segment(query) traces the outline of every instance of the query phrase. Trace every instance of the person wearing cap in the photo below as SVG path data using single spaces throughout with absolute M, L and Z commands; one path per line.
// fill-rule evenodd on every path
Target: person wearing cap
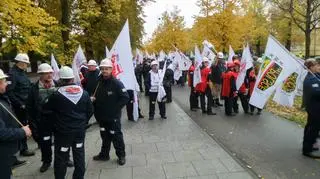
M 189 58 L 191 59 L 192 63 L 188 71 L 188 85 L 190 88 L 190 93 L 189 100 L 190 110 L 193 111 L 197 111 L 195 110 L 199 109 L 199 99 L 198 101 L 199 94 L 195 89 L 195 87 L 193 85 L 193 80 L 195 68 L 194 61 L 194 57 Z
M 42 165 L 40 168 L 40 173 L 47 171 L 51 164 L 52 160 L 52 135 L 53 131 L 51 122 L 48 118 L 52 115 L 52 111 L 44 110 L 43 107 L 47 101 L 50 95 L 54 93 L 57 89 L 57 83 L 53 79 L 53 70 L 51 66 L 47 63 L 43 63 L 38 66 L 38 70 L 37 72 L 40 76 L 39 80 L 32 85 L 29 93 L 28 98 L 26 105 L 28 121 L 32 130 L 34 140 L 38 143 L 41 151 L 41 157 Z M 73 162 L 70 161 L 68 163 L 71 167 Z
M 11 103 L 8 97 L 5 95 L 6 91 L 7 83 L 6 79 L 8 76 L 4 74 L 4 73 L 0 68 L 0 175 L 2 179 L 10 179 L 12 174 L 11 170 L 12 160 L 12 156 L 19 150 L 18 145 L 19 147 L 19 141 L 27 137 L 31 137 L 32 133 L 29 126 L 23 126 L 22 128 L 14 118 L 14 112 L 11 107 Z
M 7 94 L 12 104 L 13 109 L 18 118 L 23 125 L 28 125 L 26 109 L 26 104 L 29 92 L 31 86 L 31 82 L 28 78 L 25 71 L 27 70 L 28 66 L 30 63 L 28 55 L 24 53 L 19 53 L 14 59 L 16 63 L 9 71 L 8 85 L 7 90 Z M 20 141 L 20 155 L 25 156 L 32 156 L 36 154 L 34 152 L 29 150 L 27 143 L 27 138 L 24 139 Z M 24 161 L 19 161 L 14 155 L 14 158 L 13 167 L 21 165 Z
M 302 150 L 302 154 L 307 157 L 319 159 L 320 157 L 319 153 L 316 153 L 315 150 L 320 150 L 315 148 L 314 149 L 314 145 L 317 141 L 318 135 L 319 137 L 320 125 L 319 115 L 320 107 L 320 70 L 320 63 L 313 59 L 306 59 L 305 65 L 309 71 L 303 83 L 303 102 L 306 111 L 308 115 L 307 119 L 307 123 L 304 130 L 303 145 Z
M 211 74 L 209 77 L 210 83 L 212 83 L 212 88 L 213 102 L 213 106 L 216 107 L 223 106 L 220 102 L 219 98 L 221 93 L 222 73 L 226 71 L 224 59 L 224 56 L 222 52 L 218 52 L 216 61 L 211 66 Z
M 203 58 L 203 63 L 200 69 L 201 69 L 201 81 L 198 85 L 197 83 L 196 90 L 199 92 L 200 96 L 200 103 L 202 111 L 202 113 L 210 115 L 216 115 L 216 113 L 213 113 L 212 110 L 213 99 L 211 90 L 208 84 L 209 82 L 209 76 L 211 75 L 211 71 L 209 65 L 209 59 L 206 57 Z M 207 97 L 207 105 L 206 102 L 205 97 Z
M 92 96 L 97 86 L 98 77 L 100 73 L 100 71 L 101 70 L 97 69 L 97 64 L 95 60 L 89 60 L 88 65 L 87 63 L 88 69 L 89 70 L 85 73 L 84 78 L 82 81 L 82 85 L 85 91 L 86 90 L 90 96 Z
M 72 154 L 74 162 L 74 168 L 73 178 L 83 179 L 85 172 L 85 148 L 84 144 L 85 138 L 86 125 L 93 113 L 93 106 L 90 97 L 87 92 L 83 90 L 80 86 L 74 84 L 74 76 L 73 71 L 70 67 L 62 66 L 59 72 L 61 82 L 61 86 L 48 98 L 47 103 L 44 103 L 43 110 L 52 111 L 49 120 L 50 120 L 49 124 L 52 124 L 54 133 L 54 174 L 56 179 L 64 179 L 66 175 L 68 161 L 69 159 L 69 151 L 72 147 Z
M 161 79 L 158 67 L 158 63 L 155 59 L 151 64 L 151 69 L 150 71 L 146 83 L 147 81 L 147 86 L 149 90 L 149 120 L 153 120 L 154 119 L 155 111 L 155 105 L 157 101 L 159 107 L 160 115 L 162 119 L 166 119 L 166 113 L 165 102 L 163 101 L 158 101 L 157 98 L 159 90 L 159 84 Z
M 167 67 L 164 75 L 163 84 L 166 94 L 166 103 L 171 103 L 172 101 L 172 84 L 174 80 L 174 69 L 173 64 L 169 64 L 167 61 Z
M 147 79 L 149 75 L 149 73 L 151 69 L 150 62 L 151 64 L 151 59 L 144 59 L 143 64 L 143 75 L 145 90 L 145 96 L 149 96 L 149 91 L 147 81 Z
M 234 114 L 232 112 L 234 97 L 237 96 L 236 81 L 236 79 L 233 71 L 235 66 L 233 62 L 228 62 L 227 65 L 227 71 L 222 74 L 222 90 L 221 95 L 224 100 L 225 104 L 225 114 L 228 116 L 234 116 Z
M 106 161 L 110 160 L 110 155 L 111 141 L 115 149 L 118 160 L 118 165 L 124 165 L 126 162 L 125 144 L 124 143 L 123 134 L 121 130 L 121 119 L 122 109 L 129 101 L 129 96 L 126 89 L 121 81 L 112 76 L 113 66 L 111 59 L 105 59 L 101 61 L 100 66 L 101 74 L 98 80 L 98 85 L 95 96 L 92 99 L 94 106 L 94 115 L 100 126 L 100 132 L 102 143 L 101 150 L 99 154 L 93 157 L 93 160 L 100 161 Z

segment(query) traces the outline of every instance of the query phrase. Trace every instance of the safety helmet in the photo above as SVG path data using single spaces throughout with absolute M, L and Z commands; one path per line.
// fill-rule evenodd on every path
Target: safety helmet
M 38 70 L 37 73 L 49 73 L 53 72 L 53 71 L 52 67 L 48 64 L 47 63 L 43 63 L 38 66 Z
M 74 74 L 72 69 L 70 67 L 66 66 L 62 66 L 59 72 L 59 75 L 61 79 L 70 79 L 74 78 Z
M 89 60 L 88 64 L 86 65 L 89 66 L 97 66 L 97 64 L 95 60 Z
M 8 76 L 4 74 L 3 70 L 1 68 L 0 70 L 0 80 L 3 79 L 7 78 Z
M 235 66 L 234 62 L 227 62 L 227 68 L 231 68 Z
M 217 58 L 222 59 L 224 58 L 224 56 L 223 52 L 218 52 L 217 54 Z
M 30 64 L 29 58 L 27 54 L 25 53 L 18 53 L 16 57 L 15 58 L 16 61 L 23 62 L 25 63 Z
M 113 66 L 112 61 L 108 58 L 104 59 L 100 62 L 100 67 L 111 67 L 112 69 Z
M 207 57 L 203 57 L 203 62 L 209 62 L 209 59 Z
M 152 61 L 150 66 L 157 65 L 159 65 L 157 61 L 155 60 L 153 61 Z

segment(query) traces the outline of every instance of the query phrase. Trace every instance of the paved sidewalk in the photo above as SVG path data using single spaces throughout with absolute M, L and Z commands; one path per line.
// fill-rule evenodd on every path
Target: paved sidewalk
M 196 125 L 192 120 L 175 102 L 167 105 L 167 115 L 168 119 L 162 121 L 159 116 L 155 116 L 155 120 L 149 122 L 147 117 L 136 123 L 127 121 L 124 108 L 122 122 L 123 126 L 124 138 L 126 144 L 127 162 L 124 166 L 118 166 L 116 160 L 117 158 L 113 149 L 110 154 L 111 160 L 107 162 L 101 162 L 93 161 L 92 157 L 99 153 L 101 145 L 99 130 L 97 125 L 92 126 L 87 132 L 86 141 L 86 163 L 87 169 L 85 178 L 92 179 L 167 179 L 175 178 L 200 179 L 249 179 L 253 177 L 242 167 L 209 136 Z M 38 172 L 41 165 L 40 156 L 40 150 L 36 150 L 36 157 L 24 158 L 30 162 L 28 164 L 14 170 L 14 178 L 33 179 L 49 179 L 54 178 L 52 167 L 45 173 Z M 148 100 L 143 96 L 140 102 L 145 116 L 147 116 L 148 110 Z M 69 168 L 67 174 L 67 178 L 72 178 L 73 168 Z M 29 142 L 31 149 L 37 147 L 31 139 Z

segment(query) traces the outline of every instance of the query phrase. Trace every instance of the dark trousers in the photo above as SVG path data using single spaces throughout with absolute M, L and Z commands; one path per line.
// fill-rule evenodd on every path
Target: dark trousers
M 166 114 L 166 112 L 165 103 L 163 102 L 159 102 L 158 103 L 157 98 L 158 93 L 156 92 L 149 92 L 149 117 L 154 117 L 155 113 L 155 107 L 156 101 L 158 104 L 159 110 L 160 112 L 160 114 L 163 118 Z
M 250 108 L 250 112 L 252 112 L 253 113 L 256 107 L 250 104 L 249 103 Z M 261 112 L 263 110 L 258 108 L 257 107 L 258 112 Z
M 198 96 L 199 98 L 199 93 L 195 91 L 194 87 L 191 87 L 189 99 L 190 107 L 190 109 L 198 108 L 199 107 L 199 103 Z
M 233 104 L 234 100 L 234 98 L 232 97 L 224 97 L 225 114 L 227 115 L 231 115 L 232 114 L 232 110 L 234 106 Z
M 209 87 L 207 87 L 205 91 L 205 93 L 200 93 L 200 98 L 201 108 L 204 113 L 204 111 L 211 112 L 212 112 L 213 98 L 211 91 Z M 207 97 L 207 106 L 206 104 L 205 97 Z
M 232 107 L 234 112 L 237 113 L 239 112 L 238 101 L 238 96 L 234 97 L 233 98 Z
M 28 125 L 26 110 L 24 109 L 18 108 L 14 108 L 14 111 L 16 115 L 20 122 L 24 125 Z M 28 138 L 24 138 L 24 139 L 20 141 L 19 145 L 21 153 L 22 152 L 28 150 L 27 139 Z
M 1 156 L 4 154 L 1 154 L 0 159 L 0 173 L 1 179 L 10 179 L 11 177 L 12 171 L 11 173 L 11 168 L 13 160 L 12 156 Z
M 239 97 L 241 102 L 242 107 L 245 113 L 248 113 L 249 109 L 249 101 L 247 100 L 249 100 L 247 95 L 243 94 L 244 93 L 239 93 Z
M 85 170 L 85 150 L 84 146 L 85 136 L 85 129 L 84 131 L 67 134 L 55 133 L 54 135 L 55 139 L 54 140 L 55 144 L 54 153 L 55 151 L 54 162 L 54 170 L 55 178 L 58 179 L 64 179 L 66 175 L 67 167 L 67 163 L 69 159 L 69 153 L 70 147 L 72 147 L 72 151 L 74 164 L 74 168 L 73 179 L 82 179 L 84 178 Z
M 126 155 L 125 152 L 125 146 L 123 136 L 123 134 L 121 130 L 121 124 L 120 119 L 114 119 L 107 122 L 101 122 L 99 123 L 100 127 L 100 133 L 102 141 L 102 145 L 100 153 L 101 156 L 109 156 L 109 154 L 111 146 L 111 142 L 112 142 L 116 152 L 116 154 L 118 158 L 127 156 Z
M 164 87 L 166 94 L 166 98 L 167 100 L 165 101 L 170 102 L 172 102 L 172 87 L 170 86 L 166 87 Z
M 303 145 L 303 153 L 308 153 L 312 152 L 313 145 L 316 141 L 316 140 L 319 135 L 320 126 L 320 122 L 318 120 L 318 113 L 313 114 L 308 112 L 308 120 L 304 130 Z
M 40 132 L 39 147 L 40 145 L 41 155 L 41 161 L 44 163 L 51 163 L 52 161 L 52 133 L 48 132 Z

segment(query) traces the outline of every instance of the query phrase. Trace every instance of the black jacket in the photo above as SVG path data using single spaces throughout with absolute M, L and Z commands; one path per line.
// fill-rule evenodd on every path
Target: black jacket
M 315 76 L 310 73 L 308 73 L 304 81 L 303 86 L 303 103 L 306 109 L 310 116 L 310 112 L 313 116 L 315 114 L 319 114 L 320 108 L 320 85 L 319 76 L 315 75 Z M 316 121 L 320 123 L 320 120 Z
M 89 71 L 85 74 L 84 79 L 83 88 L 88 92 L 89 96 L 92 96 L 97 86 L 99 74 L 101 72 L 97 69 L 94 71 Z
M 7 91 L 10 101 L 11 101 L 14 108 L 19 108 L 26 103 L 31 85 L 31 81 L 28 78 L 25 72 L 17 67 L 18 66 L 15 66 L 11 68 L 8 74 L 9 74 Z
M 19 142 L 17 141 L 24 139 L 26 136 L 24 130 L 20 128 L 18 124 L 10 114 L 0 105 L 0 161 L 1 163 L 1 158 L 14 155 L 19 149 Z M 14 113 L 11 109 L 11 105 L 9 100 L 8 97 L 6 97 L 2 95 L 0 95 L 0 100 L 1 104 L 5 106 L 13 115 Z
M 45 127 L 43 126 L 44 125 L 40 126 L 40 122 L 42 119 L 42 124 L 46 124 L 50 127 L 51 125 L 49 119 L 49 118 L 52 114 L 52 111 L 44 109 L 43 108 L 43 104 L 40 104 L 39 93 L 39 81 L 35 82 L 37 83 L 32 84 L 29 92 L 28 99 L 26 104 L 27 116 L 30 127 L 32 131 L 32 135 L 34 139 L 38 142 L 37 140 L 39 136 L 39 127 Z M 56 87 L 58 86 L 57 82 L 54 81 Z M 45 128 L 48 129 L 50 129 L 49 128 Z
M 166 87 L 171 87 L 174 77 L 174 73 L 172 69 L 167 68 L 164 76 L 163 82 L 163 86 Z
M 108 122 L 112 120 L 119 119 L 121 118 L 121 109 L 127 104 L 129 100 L 129 96 L 122 82 L 112 77 L 109 79 L 104 79 L 101 75 L 99 78 L 99 87 L 97 88 L 96 95 L 96 99 L 94 103 L 95 111 L 94 113 L 97 120 L 97 121 L 102 122 Z
M 49 110 L 53 112 L 51 119 L 54 126 L 54 132 L 66 134 L 77 132 L 84 131 L 87 124 L 93 113 L 93 107 L 89 96 L 87 92 L 81 89 L 81 87 L 74 85 L 66 85 L 68 86 L 63 86 L 59 88 L 56 92 L 49 97 L 48 102 L 44 106 L 45 110 Z M 74 102 L 68 99 L 76 99 L 79 100 Z
M 218 84 L 221 84 L 222 82 L 222 73 L 226 71 L 226 68 L 223 62 L 220 61 L 216 64 L 212 64 L 211 69 L 211 76 L 210 74 L 209 78 L 212 83 Z

